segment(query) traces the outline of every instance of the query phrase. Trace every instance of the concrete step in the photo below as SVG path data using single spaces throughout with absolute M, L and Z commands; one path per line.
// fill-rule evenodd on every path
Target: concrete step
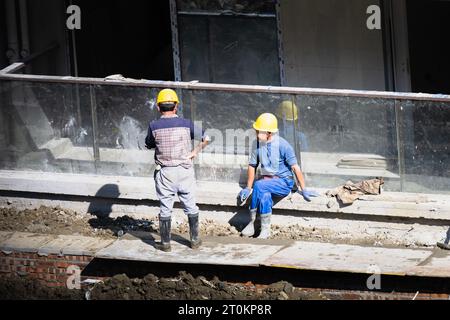
M 155 191 L 153 178 L 148 177 L 99 176 L 93 175 L 32 172 L 0 171 L 0 190 L 19 192 L 101 198 L 136 200 L 136 205 L 139 201 L 152 200 L 158 201 Z M 405 193 L 397 192 L 386 192 L 377 196 L 364 196 L 349 206 L 341 207 L 335 198 L 329 198 L 324 195 L 327 189 L 317 189 L 321 194 L 319 198 L 314 198 L 312 202 L 307 202 L 298 194 L 293 194 L 281 200 L 275 204 L 274 208 L 280 210 L 288 210 L 294 214 L 300 215 L 304 212 L 314 212 L 324 214 L 340 214 L 360 216 L 361 220 L 367 215 L 383 217 L 410 218 L 450 221 L 450 195 Z M 231 183 L 198 181 L 196 195 L 197 203 L 207 205 L 221 207 L 237 207 L 237 195 L 240 190 L 238 183 Z

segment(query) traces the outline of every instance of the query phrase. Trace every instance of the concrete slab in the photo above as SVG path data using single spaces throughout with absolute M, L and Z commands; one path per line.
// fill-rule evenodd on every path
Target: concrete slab
M 416 266 L 426 259 L 432 254 L 431 250 L 400 249 L 376 247 L 366 247 L 350 245 L 342 245 L 327 243 L 297 242 L 296 244 L 280 251 L 272 256 L 261 264 L 268 266 L 327 271 L 333 271 L 357 273 L 367 273 L 371 274 L 375 273 L 395 275 L 406 275 L 407 271 Z
M 96 253 L 95 258 L 157 262 L 174 263 L 199 264 L 226 265 L 259 266 L 261 262 L 265 260 L 282 248 L 282 245 L 264 245 L 250 244 L 205 242 L 201 248 L 197 250 L 193 250 L 186 246 L 172 241 L 172 252 L 166 253 L 155 249 L 150 242 L 146 243 L 141 240 L 118 240 L 108 247 L 103 249 Z
M 96 176 L 98 175 L 49 173 L 9 171 L 0 170 L 0 190 L 31 192 L 61 195 L 112 198 L 140 200 L 158 200 L 155 192 L 153 179 L 148 177 Z M 450 195 L 439 195 L 406 193 L 386 192 L 378 196 L 365 196 L 350 206 L 340 208 L 335 199 L 324 196 L 314 198 L 312 202 L 306 202 L 300 195 L 295 194 L 282 200 L 275 205 L 275 209 L 303 212 L 340 213 L 362 215 L 371 215 L 393 217 L 420 218 L 442 220 L 450 220 Z M 213 182 L 199 181 L 197 185 L 197 202 L 200 204 L 218 206 L 236 206 L 236 198 L 240 188 L 238 183 Z M 319 193 L 324 194 L 328 189 L 316 189 Z
M 429 257 L 429 258 L 419 265 L 411 268 L 407 271 L 407 275 L 423 276 L 438 277 L 450 277 L 450 252 L 438 249 Z
M 6 252 L 10 252 L 14 251 L 19 252 L 23 252 L 38 253 L 39 248 L 43 246 L 58 237 L 54 235 L 44 235 L 27 233 L 19 232 L 15 232 L 12 236 L 7 239 L 0 244 L 0 250 Z
M 51 241 L 46 243 L 38 249 L 38 254 L 42 255 L 49 254 L 77 255 L 92 256 L 98 251 L 106 247 L 111 244 L 114 240 L 99 239 L 97 238 L 79 236 L 61 235 L 55 239 Z
M 7 253 L 15 251 L 37 253 L 41 255 L 51 254 L 84 255 L 92 256 L 96 258 L 122 260 L 168 263 L 226 265 L 255 266 L 268 266 L 272 267 L 337 272 L 364 273 L 369 274 L 378 273 L 387 275 L 433 277 L 450 277 L 450 252 L 434 249 L 407 249 L 375 247 L 298 241 L 265 240 L 233 238 L 227 239 L 206 238 L 202 247 L 197 250 L 192 250 L 184 244 L 172 240 L 172 252 L 166 253 L 155 249 L 153 237 L 139 239 L 134 236 L 130 235 L 119 240 L 110 240 L 78 236 L 63 236 L 45 235 L 17 232 L 0 232 L 0 250 Z
M 0 247 L 2 247 L 3 242 L 10 238 L 13 234 L 13 232 L 10 232 L 0 231 Z

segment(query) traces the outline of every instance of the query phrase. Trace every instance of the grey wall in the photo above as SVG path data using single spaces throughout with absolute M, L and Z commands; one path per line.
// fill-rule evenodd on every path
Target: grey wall
M 62 75 L 70 75 L 70 71 L 67 53 L 68 55 L 66 20 L 67 16 L 64 1 L 58 0 L 40 0 L 38 1 L 28 1 L 28 13 L 31 44 L 30 42 L 31 53 L 35 53 L 45 49 L 51 44 L 55 42 L 59 44 L 58 48 L 40 57 L 33 62 L 31 66 L 31 72 L 35 74 Z
M 288 86 L 314 87 L 325 88 L 385 90 L 385 85 L 382 30 L 369 30 L 366 26 L 367 16 L 366 11 L 369 6 L 380 2 L 376 0 L 283 0 L 281 4 L 281 10 L 280 14 L 282 27 L 286 81 Z
M 5 20 L 5 5 L 4 1 L 0 0 L 0 69 L 4 68 L 7 64 L 6 54 L 7 46 L 6 29 Z

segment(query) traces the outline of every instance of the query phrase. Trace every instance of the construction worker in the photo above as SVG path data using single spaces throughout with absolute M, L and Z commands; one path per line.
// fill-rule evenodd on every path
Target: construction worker
M 250 207 L 250 223 L 242 230 L 242 235 L 250 237 L 254 235 L 255 231 L 254 224 L 258 212 L 261 218 L 261 231 L 258 238 L 263 239 L 270 237 L 271 218 L 273 202 L 272 197 L 284 197 L 290 194 L 295 182 L 293 175 L 295 175 L 300 185 L 299 192 L 307 201 L 311 201 L 310 197 L 319 196 L 315 192 L 305 189 L 305 183 L 303 175 L 296 158 L 295 153 L 291 145 L 283 138 L 278 135 L 278 121 L 274 114 L 266 113 L 258 117 L 252 128 L 256 129 L 257 140 L 250 155 L 248 170 L 248 176 L 247 187 L 240 192 L 238 196 L 243 204 L 252 195 Z M 261 167 L 262 178 L 254 183 L 256 170 L 260 163 Z
M 308 142 L 305 134 L 300 131 L 300 123 L 298 107 L 294 102 L 290 100 L 286 100 L 279 104 L 277 110 L 276 115 L 281 121 L 279 131 L 280 136 L 281 136 L 287 140 L 295 142 L 299 146 L 301 151 L 308 151 Z
M 184 207 L 184 211 L 188 217 L 190 232 L 190 245 L 193 250 L 202 245 L 199 236 L 199 209 L 196 205 L 194 196 L 195 180 L 193 160 L 203 148 L 205 148 L 210 140 L 201 129 L 195 127 L 192 121 L 177 116 L 179 101 L 176 92 L 170 89 L 164 89 L 157 96 L 157 107 L 162 116 L 157 120 L 150 123 L 147 136 L 145 141 L 147 149 L 155 149 L 155 158 L 156 168 L 154 177 L 155 181 L 156 192 L 160 202 L 159 224 L 160 228 L 161 242 L 156 244 L 156 248 L 167 252 L 171 250 L 170 242 L 171 238 L 171 219 L 174 202 L 177 195 Z M 191 143 L 193 139 L 203 141 L 192 151 Z

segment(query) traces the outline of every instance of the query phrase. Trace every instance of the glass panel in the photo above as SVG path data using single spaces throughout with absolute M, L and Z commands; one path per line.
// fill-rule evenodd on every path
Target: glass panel
M 339 186 L 349 180 L 356 181 L 382 176 L 385 181 L 385 190 L 427 193 L 450 193 L 450 144 L 450 103 L 423 101 L 399 101 L 376 98 L 308 95 L 288 95 L 267 93 L 208 90 L 177 90 L 181 100 L 180 115 L 192 120 L 212 137 L 213 141 L 196 160 L 196 172 L 198 180 L 245 183 L 250 148 L 256 139 L 252 126 L 256 118 L 264 112 L 274 113 L 279 119 L 280 135 L 295 147 L 297 156 L 305 173 L 308 186 L 328 188 Z M 144 142 L 149 122 L 160 117 L 155 106 L 156 97 L 160 89 L 106 85 L 82 85 L 19 81 L 0 81 L 0 169 L 135 176 L 151 176 L 154 168 L 153 152 L 145 149 Z
M 156 107 L 156 99 L 160 89 L 116 86 L 100 86 L 95 86 L 97 125 L 97 143 L 99 150 L 99 161 L 97 165 L 97 172 L 103 174 L 134 176 L 147 176 L 151 175 L 155 166 L 153 152 L 146 149 L 145 142 L 149 123 L 159 117 L 159 113 Z M 181 104 L 180 114 L 184 113 Z
M 246 183 L 249 151 L 256 138 L 253 123 L 260 114 L 267 112 L 276 113 L 280 104 L 286 100 L 290 101 L 290 96 L 274 94 L 254 93 L 245 93 L 218 91 L 192 91 L 188 101 L 191 106 L 191 116 L 197 125 L 202 127 L 213 140 L 198 159 L 196 169 L 198 180 L 221 181 Z M 293 128 L 286 131 L 286 138 L 291 141 L 289 133 L 292 137 Z M 189 96 L 185 92 L 184 97 Z
M 422 101 L 397 101 L 398 107 L 400 113 L 401 133 L 402 144 L 404 156 L 404 191 L 410 192 L 431 193 L 450 193 L 450 103 Z
M 4 169 L 32 170 L 50 172 L 88 173 L 96 171 L 92 161 L 93 155 L 89 86 L 51 83 L 8 81 L 1 81 L 1 127 L 0 134 L 1 138 L 0 167 Z
M 187 16 L 181 15 L 178 20 L 180 36 L 180 47 L 182 75 L 183 81 L 192 81 L 197 80 L 201 82 L 262 85 L 280 85 L 276 18 L 265 18 L 202 16 Z
M 296 102 L 299 112 L 298 122 L 296 124 L 298 140 L 304 143 L 300 146 L 303 169 L 307 177 L 308 184 L 317 187 L 327 187 L 337 186 L 350 180 L 354 182 L 368 178 L 383 177 L 386 182 L 385 190 L 395 191 L 400 189 L 400 178 L 398 168 L 398 156 L 396 140 L 395 109 L 394 101 L 355 97 L 315 96 L 298 96 Z

